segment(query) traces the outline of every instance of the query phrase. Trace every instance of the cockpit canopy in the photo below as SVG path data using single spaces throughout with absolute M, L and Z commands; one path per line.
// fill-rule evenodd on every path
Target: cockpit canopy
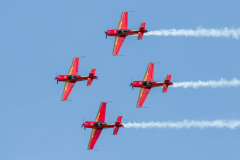
M 101 122 L 97 122 L 93 124 L 95 125 L 93 126 L 102 127 L 103 125 L 103 123 Z
M 75 75 L 70 75 L 69 74 L 68 79 L 77 79 L 77 76 Z
M 130 32 L 126 29 L 123 29 L 116 31 L 121 34 Z
M 152 81 L 145 81 L 144 80 L 143 85 L 153 85 L 155 83 Z

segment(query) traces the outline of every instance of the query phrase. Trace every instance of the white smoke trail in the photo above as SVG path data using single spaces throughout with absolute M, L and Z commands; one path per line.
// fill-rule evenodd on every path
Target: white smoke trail
M 134 122 L 134 123 L 127 122 L 129 123 L 123 124 L 125 129 L 126 128 L 134 128 L 138 129 L 140 128 L 144 129 L 149 128 L 173 128 L 178 129 L 187 128 L 185 129 L 194 128 L 198 128 L 202 129 L 207 128 L 224 128 L 235 129 L 238 127 L 240 127 L 240 120 L 231 120 L 227 121 L 225 120 L 221 120 L 207 121 L 183 120 L 185 121 L 171 122 L 151 122 L 145 123 L 147 122 L 138 123 Z
M 234 38 L 238 40 L 240 35 L 240 28 L 234 29 L 224 28 L 220 29 L 216 29 L 212 28 L 213 29 L 207 29 L 201 27 L 201 26 L 196 29 L 197 30 L 187 29 L 170 29 L 168 30 L 162 29 L 154 31 L 150 31 L 144 34 L 144 35 L 148 36 L 152 35 L 159 36 L 175 36 L 198 37 L 230 37 Z
M 221 87 L 230 86 L 234 86 L 236 87 L 240 85 L 240 80 L 239 80 L 235 78 L 229 81 L 226 80 L 222 78 L 218 81 L 211 80 L 209 81 L 199 81 L 195 82 L 191 81 L 187 82 L 183 81 L 185 82 L 178 82 L 172 83 L 174 84 L 170 86 L 175 88 L 177 87 L 181 87 L 185 88 L 192 87 L 196 89 L 196 88 L 201 87 L 210 87 L 214 88 Z

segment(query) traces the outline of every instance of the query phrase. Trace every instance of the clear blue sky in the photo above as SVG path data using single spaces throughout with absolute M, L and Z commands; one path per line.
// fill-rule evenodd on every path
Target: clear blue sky
M 170 88 L 167 93 L 163 94 L 161 88 L 152 89 L 145 103 L 148 109 L 137 109 L 136 104 L 139 93 L 139 89 L 132 90 L 129 86 L 130 80 L 142 80 L 149 62 L 159 61 L 163 62 L 155 65 L 155 73 L 154 80 L 163 81 L 167 74 L 172 74 L 172 82 L 207 80 L 218 80 L 222 77 L 229 80 L 233 78 L 240 79 L 239 70 L 240 49 L 239 40 L 231 38 L 215 38 L 169 37 L 145 36 L 142 41 L 138 41 L 136 37 L 127 37 L 120 52 L 125 56 L 113 57 L 112 52 L 114 41 L 113 36 L 105 40 L 104 30 L 117 28 L 122 11 L 134 10 L 136 12 L 129 13 L 129 29 L 138 29 L 141 23 L 145 21 L 147 30 L 169 29 L 173 28 L 180 29 L 194 29 L 200 26 L 207 28 L 240 27 L 239 14 L 240 0 L 221 1 L 217 0 L 185 1 L 174 0 L 170 1 L 105 1 L 45 1 L 18 1 L 0 0 L 0 68 L 1 72 L 0 111 L 0 160 L 7 160 L 77 160 L 81 159 L 98 160 L 113 159 L 117 160 L 130 159 L 144 160 L 149 159 L 174 160 L 240 160 L 239 150 L 240 146 L 240 129 L 180 129 L 120 129 L 117 136 L 112 136 L 112 129 L 104 130 L 95 146 L 99 151 L 88 151 L 87 147 L 91 130 L 81 128 L 82 120 L 94 120 L 101 101 L 114 101 L 107 105 L 106 122 L 114 123 L 118 115 L 123 115 L 123 122 L 175 121 L 190 120 L 240 119 L 240 91 L 237 87 L 188 89 L 178 88 Z M 57 74 L 68 74 L 73 57 L 86 55 L 86 58 L 80 59 L 79 68 L 79 74 L 87 75 L 94 66 L 99 80 L 93 82 L 91 87 L 87 87 L 87 82 L 78 82 L 69 97 L 72 101 L 64 102 L 60 101 L 62 94 L 64 83 L 55 84 L 54 78 Z

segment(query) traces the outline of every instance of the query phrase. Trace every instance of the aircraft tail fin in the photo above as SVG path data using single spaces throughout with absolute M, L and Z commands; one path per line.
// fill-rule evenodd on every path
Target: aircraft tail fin
M 117 135 L 119 129 L 118 125 L 121 124 L 122 116 L 118 116 L 117 121 L 116 119 L 115 125 L 113 131 L 113 135 Z
M 145 29 L 146 22 L 142 22 L 140 26 L 139 30 Z
M 168 86 L 173 84 L 174 83 L 170 82 L 171 78 L 171 74 L 168 74 L 164 82 L 163 87 L 163 93 L 166 93 L 168 89 Z
M 143 32 L 138 32 L 138 40 L 142 40 L 143 36 Z
M 121 124 L 122 116 L 118 116 L 118 117 L 115 123 L 117 124 Z
M 138 40 L 142 40 L 143 34 L 144 32 L 142 31 L 146 29 L 145 28 L 146 22 L 142 22 L 140 28 L 139 29 L 138 36 Z
M 98 78 L 95 76 L 95 72 L 96 70 L 94 67 L 89 74 L 89 77 L 87 82 L 87 86 L 91 86 L 93 79 Z

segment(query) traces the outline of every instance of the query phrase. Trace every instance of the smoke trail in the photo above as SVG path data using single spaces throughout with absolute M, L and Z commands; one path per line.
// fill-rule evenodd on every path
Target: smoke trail
M 144 123 L 146 122 L 139 123 L 135 123 L 137 122 L 131 123 L 129 122 L 125 124 L 123 124 L 125 128 L 137 128 L 135 129 L 144 128 L 142 129 L 151 128 L 173 128 L 178 129 L 187 128 L 185 129 L 194 128 L 198 128 L 202 129 L 207 128 L 224 128 L 235 129 L 238 127 L 240 127 L 240 120 L 231 120 L 227 121 L 225 120 L 221 120 L 207 121 L 183 120 L 185 121 L 171 122 L 152 122 Z
M 188 29 L 178 29 L 180 30 L 174 29 L 170 29 L 168 30 L 162 29 L 154 31 L 150 31 L 144 34 L 144 35 L 148 36 L 152 35 L 159 36 L 183 36 L 190 37 L 188 36 L 195 37 L 231 37 L 238 40 L 240 35 L 240 28 L 234 29 L 225 28 L 221 29 L 217 29 L 211 28 L 213 29 L 207 29 L 203 28 L 200 26 L 199 28 L 198 26 L 196 30 Z
M 187 82 L 183 81 L 185 82 L 178 82 L 172 84 L 174 85 L 170 86 L 175 88 L 177 87 L 181 87 L 185 88 L 192 87 L 196 89 L 196 88 L 201 87 L 210 87 L 214 88 L 221 87 L 230 86 L 234 86 L 236 87 L 240 85 L 240 80 L 239 80 L 235 78 L 229 81 L 226 80 L 222 78 L 218 81 L 212 81 L 214 80 L 206 81 L 202 81 L 192 82 L 194 81 Z

